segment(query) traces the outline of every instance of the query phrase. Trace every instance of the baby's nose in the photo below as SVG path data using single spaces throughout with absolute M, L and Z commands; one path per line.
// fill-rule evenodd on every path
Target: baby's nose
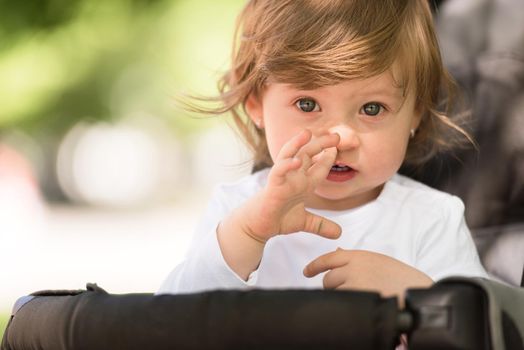
M 337 147 L 340 151 L 358 147 L 360 145 L 360 141 L 358 133 L 353 128 L 348 125 L 338 125 L 330 128 L 329 131 L 331 133 L 337 133 L 340 137 L 340 141 Z

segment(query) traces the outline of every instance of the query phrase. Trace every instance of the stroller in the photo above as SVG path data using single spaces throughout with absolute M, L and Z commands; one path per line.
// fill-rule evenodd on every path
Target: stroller
M 53 290 L 37 292 L 19 299 L 15 305 L 0 350 L 51 349 L 324 349 L 394 349 L 401 334 L 407 335 L 410 349 L 469 349 L 524 350 L 524 179 L 524 135 L 520 126 L 524 126 L 524 9 L 520 0 L 447 0 L 439 10 L 437 21 L 445 63 L 472 102 L 474 120 L 471 130 L 479 144 L 479 151 L 466 151 L 456 154 L 444 154 L 432 160 L 423 173 L 404 167 L 402 172 L 432 186 L 460 196 L 466 204 L 466 215 L 483 262 L 493 279 L 465 278 L 447 278 L 426 289 L 411 289 L 406 293 L 405 310 L 398 309 L 396 298 L 383 298 L 377 293 L 351 291 L 291 290 L 217 291 L 184 295 L 110 294 L 94 284 L 88 284 L 86 290 L 68 291 Z M 517 254 L 507 254 L 513 248 Z

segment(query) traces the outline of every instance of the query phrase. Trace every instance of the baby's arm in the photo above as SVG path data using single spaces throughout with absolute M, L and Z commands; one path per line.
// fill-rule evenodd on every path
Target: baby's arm
M 428 216 L 423 216 L 417 226 L 418 234 L 414 238 L 417 255 L 414 263 L 415 267 L 407 265 L 400 261 L 378 253 L 354 250 L 344 250 L 340 249 L 322 256 L 311 262 L 304 270 L 304 276 L 311 277 L 323 272 L 327 272 L 324 277 L 324 288 L 350 288 L 374 290 L 380 291 L 384 295 L 398 295 L 402 301 L 404 292 L 408 288 L 423 287 L 431 285 L 432 281 L 436 281 L 449 276 L 468 276 L 483 277 L 487 276 L 481 264 L 473 241 L 464 219 L 464 206 L 461 200 L 456 197 L 445 194 L 440 194 L 432 201 L 423 205 L 423 211 Z
M 339 141 L 339 136 L 335 134 L 329 134 L 313 137 L 310 131 L 305 130 L 285 144 L 280 151 L 274 165 L 269 174 L 267 186 L 221 221 L 217 230 L 218 241 L 224 259 L 231 269 L 237 273 L 244 281 L 257 268 L 261 260 L 265 242 L 276 235 L 303 231 L 313 233 L 328 238 L 336 238 L 340 235 L 341 229 L 336 223 L 306 211 L 304 202 L 307 194 L 311 193 L 317 182 L 326 177 L 336 157 L 336 151 L 335 147 Z

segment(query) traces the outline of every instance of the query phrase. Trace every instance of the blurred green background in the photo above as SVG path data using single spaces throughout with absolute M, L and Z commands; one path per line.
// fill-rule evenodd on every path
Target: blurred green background
M 59 142 L 72 127 L 82 121 L 90 123 L 101 121 L 115 122 L 133 114 L 152 115 L 163 120 L 176 138 L 183 140 L 208 124 L 197 121 L 176 109 L 172 97 L 179 92 L 211 95 L 216 93 L 215 81 L 221 71 L 227 67 L 235 17 L 243 5 L 243 0 L 41 0 L 19 1 L 0 0 L 0 141 L 9 139 L 15 131 L 31 138 L 44 155 L 43 159 L 35 160 L 37 168 L 53 167 L 52 155 L 57 151 Z M 44 193 L 49 200 L 62 200 L 63 196 L 46 169 L 41 170 L 40 181 Z
M 235 16 L 242 4 L 241 0 L 112 0 L 67 1 L 63 0 L 22 1 L 18 2 L 2 0 L 0 5 L 0 127 L 2 131 L 16 126 L 37 135 L 56 135 L 62 133 L 77 121 L 85 118 L 102 119 L 117 118 L 131 109 L 145 109 L 171 119 L 173 111 L 164 98 L 182 87 L 208 93 L 213 92 L 214 83 L 210 75 L 211 71 L 225 67 L 230 47 L 229 43 Z M 172 120 L 174 130 L 184 130 L 187 119 Z
M 4 330 L 10 308 L 17 297 L 38 289 L 57 288 L 77 288 L 89 280 L 102 281 L 107 287 L 118 273 L 121 291 L 153 291 L 182 254 L 192 223 L 192 216 L 183 211 L 146 209 L 112 213 L 109 208 L 91 209 L 102 201 L 84 199 L 89 209 L 63 209 L 76 203 L 59 185 L 57 163 L 60 147 L 67 154 L 69 145 L 63 141 L 76 125 L 113 125 L 139 118 L 138 128 L 155 129 L 147 135 L 165 149 L 165 137 L 176 142 L 182 153 L 193 147 L 194 137 L 215 125 L 212 121 L 193 118 L 175 106 L 173 97 L 179 93 L 216 94 L 216 78 L 227 68 L 236 16 L 244 4 L 242 0 L 0 0 L 0 198 L 0 245 L 4 253 L 0 258 L 0 336 Z M 64 260 L 88 261 L 90 243 L 94 247 L 107 247 L 107 251 L 98 252 L 98 265 L 91 263 L 63 264 Z M 141 267 L 145 270 L 137 272 L 146 280 L 142 284 L 121 276 Z M 191 152 L 169 164 L 182 169 L 190 166 Z M 136 255 L 145 255 L 143 242 L 155 243 L 148 258 L 137 262 Z M 122 249 L 121 266 L 110 267 L 117 249 Z M 150 189 L 151 196 L 138 196 L 133 205 L 158 194 Z M 168 182 L 176 182 L 164 168 Z M 190 183 L 181 181 L 177 186 L 181 188 Z M 137 246 L 120 246 L 135 241 Z M 133 176 L 129 171 L 122 181 Z M 75 160 L 72 155 L 68 161 L 73 164 Z M 180 207 L 189 207 L 186 200 Z M 181 237 L 172 237 L 175 230 Z M 151 155 L 140 158 L 147 161 Z M 165 188 L 164 183 L 155 187 Z

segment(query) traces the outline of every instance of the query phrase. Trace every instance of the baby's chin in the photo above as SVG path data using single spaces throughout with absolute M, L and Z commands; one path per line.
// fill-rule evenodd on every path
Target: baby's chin
M 320 185 L 315 190 L 308 202 L 312 205 L 307 207 L 332 210 L 345 210 L 358 207 L 370 202 L 378 197 L 383 187 L 381 186 L 364 191 L 356 191 L 350 188 L 342 188 L 339 186 L 330 186 L 328 185 L 324 186 Z
M 353 197 L 344 194 L 340 191 L 334 191 L 330 189 L 318 189 L 318 187 L 310 197 L 307 200 L 306 206 L 312 208 L 318 209 L 335 210 L 342 210 L 349 209 L 354 206 L 351 202 L 353 202 Z

